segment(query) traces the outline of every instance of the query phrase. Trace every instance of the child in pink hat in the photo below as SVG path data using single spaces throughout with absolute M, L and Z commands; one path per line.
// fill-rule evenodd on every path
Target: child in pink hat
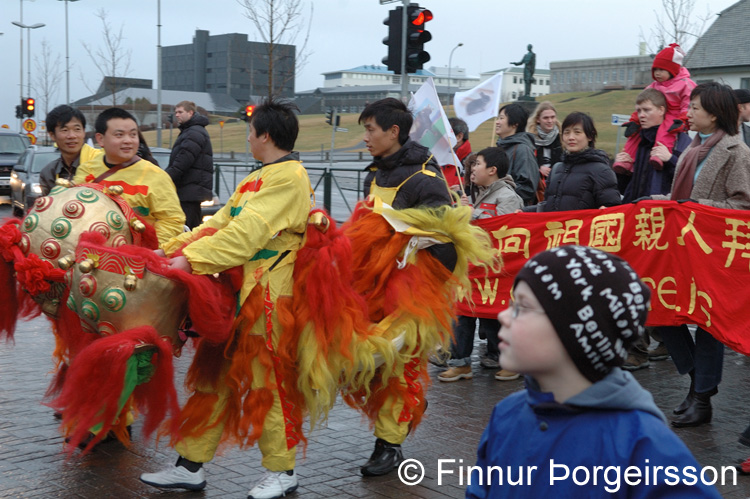
M 686 115 L 690 101 L 690 94 L 696 83 L 691 79 L 689 71 L 681 65 L 685 54 L 678 44 L 672 43 L 657 54 L 652 65 L 652 76 L 655 81 L 647 87 L 661 91 L 666 96 L 667 108 L 664 120 L 657 131 L 656 144 L 661 143 L 672 152 L 677 132 L 682 131 L 686 121 Z M 625 159 L 620 155 L 620 160 L 616 160 L 613 166 L 617 173 L 632 175 L 633 163 L 640 140 L 640 133 L 631 133 L 622 151 L 629 156 Z M 652 155 L 648 163 L 655 169 L 660 170 L 664 167 L 661 159 Z M 637 114 L 633 113 L 628 124 L 636 124 L 636 129 L 640 127 Z

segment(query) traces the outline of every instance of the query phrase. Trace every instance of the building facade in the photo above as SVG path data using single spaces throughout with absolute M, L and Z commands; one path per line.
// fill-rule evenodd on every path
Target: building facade
M 274 45 L 272 64 L 269 63 L 269 45 L 265 43 L 250 42 L 246 34 L 233 33 L 211 36 L 207 30 L 196 30 L 192 44 L 169 46 L 162 47 L 162 85 L 164 90 L 173 90 L 227 94 L 241 103 L 255 101 L 260 97 L 269 96 L 269 83 L 271 83 L 273 95 L 293 98 L 295 81 L 295 45 Z M 269 71 L 273 74 L 272 82 L 269 82 Z
M 651 75 L 652 57 L 648 55 L 640 55 L 636 56 L 588 59 L 550 62 L 550 93 L 556 93 L 644 88 L 653 81 Z
M 720 12 L 709 28 L 697 41 L 686 56 L 684 63 L 697 83 L 701 83 L 709 81 L 718 81 L 734 88 L 741 88 L 750 89 L 750 53 L 746 48 L 750 42 L 750 33 L 747 26 L 747 21 L 750 17 L 750 0 L 742 0 Z

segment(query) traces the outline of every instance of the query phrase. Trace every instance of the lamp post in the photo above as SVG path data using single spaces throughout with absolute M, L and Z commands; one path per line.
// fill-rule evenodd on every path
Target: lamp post
M 447 105 L 450 105 L 451 93 L 452 59 L 453 54 L 456 49 L 464 45 L 460 41 L 451 51 L 449 56 L 448 87 L 448 101 Z
M 66 104 L 70 104 L 70 97 L 69 74 L 69 48 L 68 25 L 68 2 L 74 2 L 79 0 L 58 0 L 65 2 L 65 36 L 66 58 Z
M 23 29 L 27 29 L 27 64 L 28 66 L 27 70 L 28 82 L 27 81 L 28 89 L 28 93 L 27 97 L 31 95 L 31 89 L 30 66 L 30 52 L 31 54 L 30 45 L 30 33 L 32 29 L 40 28 L 46 26 L 44 23 L 38 23 L 31 25 L 26 25 L 21 22 L 12 21 L 12 24 L 17 26 Z M 22 88 L 21 90 L 22 94 L 23 92 Z
M 157 135 L 156 142 L 158 147 L 162 147 L 162 57 L 161 34 L 161 0 L 157 0 L 157 5 L 157 121 Z

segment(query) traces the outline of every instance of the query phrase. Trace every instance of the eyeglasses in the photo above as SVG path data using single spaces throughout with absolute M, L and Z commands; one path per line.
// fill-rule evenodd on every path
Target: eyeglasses
M 517 319 L 521 313 L 522 309 L 524 311 L 537 313 L 542 314 L 546 313 L 542 310 L 524 306 L 515 301 L 511 299 L 509 302 L 509 307 L 511 310 L 511 315 L 512 319 Z

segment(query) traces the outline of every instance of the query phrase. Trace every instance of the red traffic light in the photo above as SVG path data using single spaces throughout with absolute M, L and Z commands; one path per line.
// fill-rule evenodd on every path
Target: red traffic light
M 245 111 L 246 115 L 248 118 L 252 116 L 254 109 L 255 106 L 251 105 L 247 105 Z
M 25 102 L 25 109 L 28 111 L 33 111 L 35 108 L 35 99 L 31 98 L 27 98 Z
M 419 12 L 416 18 L 412 20 L 412 24 L 416 26 L 423 26 L 427 22 L 431 21 L 433 18 L 431 11 L 426 9 Z

